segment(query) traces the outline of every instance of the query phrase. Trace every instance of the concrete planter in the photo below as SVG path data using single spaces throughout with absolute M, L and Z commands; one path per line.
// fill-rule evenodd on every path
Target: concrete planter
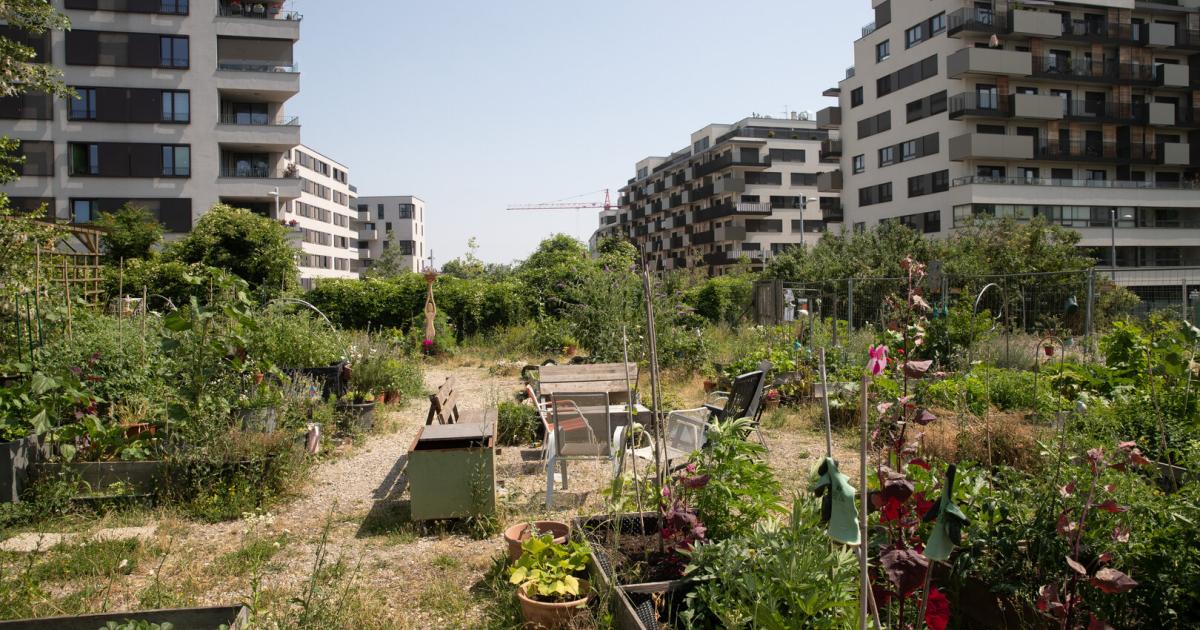
M 118 462 L 40 463 L 29 465 L 29 475 L 35 479 L 48 479 L 61 476 L 78 480 L 79 484 L 77 498 L 97 499 L 153 496 L 164 480 L 164 462 L 157 461 Z M 114 485 L 120 484 L 121 492 L 110 491 Z
M 120 624 L 127 620 L 142 621 L 158 624 L 170 623 L 174 630 L 215 630 L 223 625 L 230 630 L 247 630 L 249 620 L 249 609 L 239 606 L 229 607 L 195 608 L 129 612 L 68 617 L 58 617 L 9 621 L 0 621 L 0 629 L 11 630 L 95 630 L 103 627 L 110 621 Z
M 20 496 L 23 489 L 27 484 L 28 466 L 37 459 L 37 438 L 32 436 L 17 440 L 0 443 L 0 503 L 15 503 L 20 501 Z

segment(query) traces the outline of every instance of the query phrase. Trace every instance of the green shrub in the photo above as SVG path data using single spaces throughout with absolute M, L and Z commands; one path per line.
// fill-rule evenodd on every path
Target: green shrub
M 794 502 L 790 523 L 781 523 L 773 520 L 750 527 L 725 540 L 698 545 L 691 553 L 691 561 L 685 573 L 697 582 L 694 589 L 686 598 L 686 608 L 681 615 L 685 627 L 703 629 L 759 627 L 785 629 L 849 629 L 857 627 L 857 559 L 850 547 L 830 545 L 819 517 L 818 502 L 801 499 Z
M 751 428 L 749 419 L 738 419 L 729 422 L 714 424 L 708 429 L 706 447 L 692 454 L 689 463 L 695 467 L 695 475 L 708 477 L 707 485 L 690 493 L 691 504 L 707 528 L 710 538 L 723 539 L 748 530 L 756 523 L 780 510 L 779 497 L 780 485 L 764 458 L 765 448 L 746 439 Z
M 532 443 L 537 439 L 539 430 L 541 426 L 538 413 L 532 406 L 509 401 L 501 401 L 497 408 L 497 440 L 499 444 L 513 446 L 524 445 Z
M 990 404 L 1001 411 L 1038 411 L 1042 413 L 1049 413 L 1066 407 L 1066 402 L 1056 393 L 1048 375 L 1037 378 L 1033 372 L 986 367 L 978 367 L 966 375 L 956 376 L 939 381 L 922 382 L 918 386 L 918 399 L 924 404 L 956 409 L 961 405 L 976 415 L 983 415 Z
M 707 279 L 701 284 L 685 292 L 684 301 L 700 315 L 713 324 L 724 323 L 735 325 L 751 310 L 755 276 L 747 274 L 731 274 Z
M 330 365 L 346 359 L 349 343 L 346 335 L 335 330 L 321 318 L 309 312 L 287 313 L 276 311 L 266 311 L 256 319 L 256 327 L 248 334 L 247 351 L 252 356 L 280 368 L 321 367 Z

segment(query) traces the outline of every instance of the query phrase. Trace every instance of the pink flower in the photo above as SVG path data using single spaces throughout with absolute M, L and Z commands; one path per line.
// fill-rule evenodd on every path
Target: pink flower
M 426 347 L 430 347 L 434 345 L 434 341 L 430 339 L 425 339 L 422 344 Z
M 869 350 L 869 354 L 870 358 L 867 365 L 868 370 L 872 376 L 877 376 L 883 373 L 887 363 L 888 358 L 887 356 L 888 352 L 886 346 L 881 344 L 877 346 L 872 346 Z

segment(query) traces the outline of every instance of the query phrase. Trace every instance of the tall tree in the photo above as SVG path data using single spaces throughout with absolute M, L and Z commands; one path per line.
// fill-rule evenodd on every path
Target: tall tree
M 152 249 L 162 239 L 163 227 L 146 208 L 127 203 L 114 213 L 102 213 L 95 224 L 104 231 L 103 244 L 110 263 L 115 264 L 122 260 L 147 259 L 152 255 Z
M 246 210 L 218 204 L 202 216 L 190 234 L 169 246 L 165 253 L 165 258 L 191 264 L 198 263 L 230 272 L 246 280 L 262 299 L 272 298 L 297 286 L 297 250 L 288 239 L 288 230 L 277 222 Z

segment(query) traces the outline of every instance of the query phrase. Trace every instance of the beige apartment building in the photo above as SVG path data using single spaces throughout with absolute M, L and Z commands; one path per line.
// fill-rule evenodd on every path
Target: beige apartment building
M 762 269 L 771 256 L 801 242 L 814 243 L 829 224 L 841 223 L 841 207 L 837 192 L 818 193 L 818 173 L 836 170 L 838 146 L 815 122 L 794 114 L 788 118 L 751 117 L 732 124 L 711 124 L 693 133 L 688 146 L 665 157 L 648 157 L 635 164 L 635 174 L 621 190 L 618 207 L 603 211 L 592 243 L 609 236 L 626 235 L 647 249 L 652 269 L 662 271 L 698 268 L 717 276 L 746 259 L 753 269 Z
M 364 269 L 379 259 L 386 248 L 399 248 L 403 262 L 403 267 L 414 272 L 421 272 L 432 253 L 426 243 L 424 210 L 425 202 L 416 196 L 402 195 L 396 196 L 361 197 L 357 200 L 358 220 L 358 245 Z
M 820 125 L 842 140 L 841 167 L 828 188 L 843 188 L 846 222 L 858 229 L 887 220 L 897 220 L 929 235 L 944 235 L 974 214 L 1027 220 L 1036 215 L 1077 230 L 1103 266 L 1112 264 L 1111 247 L 1115 236 L 1117 267 L 1173 267 L 1200 265 L 1200 136 L 1200 0 L 1158 3 L 1123 0 L 1048 2 L 925 0 L 872 0 L 876 18 L 854 44 L 854 64 L 838 87 L 825 93 L 839 98 L 839 105 L 817 112 Z
M 301 183 L 300 197 L 293 201 L 282 201 L 280 211 L 271 215 L 295 230 L 294 240 L 300 247 L 298 262 L 302 286 L 310 289 L 317 278 L 357 278 L 359 274 L 360 258 L 356 189 L 349 183 L 349 168 L 301 144 L 284 157 L 296 166 Z
M 20 139 L 26 160 L 20 179 L 4 188 L 18 208 L 33 208 L 45 203 L 56 218 L 85 224 L 99 213 L 131 202 L 149 209 L 173 233 L 188 232 L 197 218 L 215 203 L 224 202 L 273 214 L 276 201 L 285 204 L 301 199 L 303 181 L 289 154 L 301 142 L 299 120 L 286 114 L 286 103 L 300 90 L 300 75 L 292 53 L 300 33 L 301 15 L 266 2 L 261 12 L 228 2 L 190 2 L 186 0 L 54 0 L 52 4 L 70 18 L 72 30 L 31 38 L 9 27 L 2 27 L 4 36 L 29 42 L 38 51 L 37 59 L 62 70 L 65 82 L 79 94 L 77 99 L 54 99 L 38 94 L 0 99 L 0 135 Z

